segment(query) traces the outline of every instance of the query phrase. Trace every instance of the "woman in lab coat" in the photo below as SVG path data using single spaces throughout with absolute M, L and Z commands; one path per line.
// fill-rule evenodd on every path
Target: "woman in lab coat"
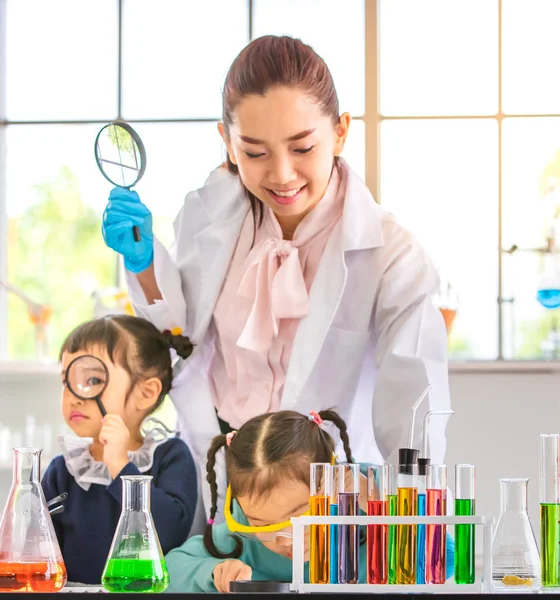
M 446 331 L 442 317 L 432 300 L 440 282 L 434 266 L 413 235 L 375 201 L 362 180 L 341 157 L 350 124 L 349 113 L 340 114 L 332 77 L 324 61 L 308 46 L 290 37 L 265 36 L 250 43 L 232 63 L 223 91 L 223 122 L 218 126 L 227 148 L 227 166 L 214 169 L 203 187 L 189 193 L 175 222 L 175 241 L 169 251 L 152 235 L 151 214 L 135 192 L 115 187 L 104 215 L 103 234 L 107 244 L 124 256 L 129 292 L 136 312 L 163 330 L 179 328 L 196 344 L 194 354 L 181 365 L 171 397 L 181 420 L 181 436 L 189 444 L 202 475 L 211 438 L 235 428 L 260 413 L 291 408 L 306 414 L 332 407 L 346 421 L 356 462 L 397 463 L 398 448 L 406 446 L 411 407 L 429 383 L 432 387 L 428 398 L 418 410 L 413 447 L 420 448 L 421 422 L 427 410 L 449 408 Z M 434 463 L 443 462 L 445 450 L 445 423 L 430 422 L 431 458 Z M 206 516 L 210 507 L 208 484 L 200 479 Z M 218 466 L 218 490 L 226 490 L 224 464 Z M 130 226 L 140 227 L 142 241 L 134 242 Z

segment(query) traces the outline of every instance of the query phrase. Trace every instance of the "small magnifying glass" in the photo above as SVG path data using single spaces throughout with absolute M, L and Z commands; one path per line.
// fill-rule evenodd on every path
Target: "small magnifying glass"
M 107 387 L 109 382 L 109 374 L 108 369 L 104 362 L 96 357 L 89 355 L 84 355 L 73 359 L 67 368 L 65 375 L 65 384 L 74 396 L 83 400 L 95 400 L 100 411 L 103 417 L 108 414 L 101 400 L 101 396 Z
M 104 126 L 99 132 L 95 141 L 95 156 L 98 167 L 105 178 L 114 185 L 128 189 L 137 184 L 144 174 L 146 166 L 146 152 L 140 136 L 128 123 L 117 121 Z M 139 242 L 141 238 L 138 226 L 132 226 L 133 234 L 135 242 Z

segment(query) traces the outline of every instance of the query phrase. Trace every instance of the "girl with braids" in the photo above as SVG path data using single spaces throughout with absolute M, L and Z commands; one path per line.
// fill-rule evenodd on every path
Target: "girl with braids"
M 190 532 L 198 496 L 196 467 L 188 447 L 180 438 L 168 435 L 170 431 L 160 422 L 148 416 L 159 407 L 171 388 L 173 375 L 171 350 L 186 360 L 193 348 L 190 340 L 176 332 L 161 332 L 148 320 L 126 315 L 114 315 L 84 323 L 71 332 L 62 346 L 60 357 L 64 387 L 62 394 L 62 412 L 65 421 L 75 435 L 59 437 L 63 452 L 51 462 L 41 481 L 47 501 L 66 491 L 65 511 L 52 517 L 67 570 L 69 581 L 98 585 L 121 511 L 122 486 L 120 475 L 152 475 L 151 509 L 163 552 L 167 552 L 184 542 Z M 92 356 L 101 360 L 107 367 L 108 382 L 100 400 L 107 413 L 104 418 L 96 402 L 78 398 L 66 384 L 65 374 L 72 361 L 83 356 Z M 104 385 L 106 376 L 102 369 L 89 367 L 85 370 L 88 385 Z
M 204 535 L 194 536 L 165 556 L 171 579 L 167 592 L 229 592 L 229 582 L 240 580 L 261 580 L 292 581 L 292 553 L 291 518 L 309 513 L 310 464 L 316 462 L 331 463 L 335 457 L 335 441 L 322 423 L 328 422 L 338 431 L 347 462 L 353 462 L 346 424 L 335 410 L 311 411 L 308 416 L 289 410 L 261 415 L 246 422 L 239 430 L 215 436 L 207 454 L 207 478 L 211 491 L 211 509 Z M 225 449 L 225 463 L 228 482 L 225 507 L 225 523 L 215 524 L 218 507 L 218 493 L 215 470 L 216 458 L 221 449 Z M 367 464 L 361 464 L 360 512 L 367 515 Z M 454 569 L 454 543 L 448 534 L 447 539 L 447 578 L 452 577 Z M 360 562 L 359 583 L 366 583 L 366 546 L 362 535 L 360 546 Z M 308 581 L 309 546 L 307 533 L 305 543 L 305 576 Z
M 295 411 L 286 410 L 261 415 L 248 420 L 239 430 L 215 436 L 207 453 L 207 479 L 211 492 L 211 505 L 210 514 L 204 535 L 194 536 L 165 556 L 170 575 L 170 585 L 167 591 L 184 592 L 229 592 L 229 582 L 236 580 L 291 580 L 292 558 L 292 546 L 290 518 L 303 515 L 309 508 L 310 464 L 316 462 L 332 462 L 335 450 L 334 438 L 322 427 L 323 422 L 330 422 L 339 432 L 347 462 L 353 462 L 346 425 L 340 416 L 333 410 L 313 411 L 307 416 Z M 225 448 L 225 461 L 228 485 L 226 493 L 225 523 L 214 524 L 218 508 L 218 491 L 215 472 L 216 454 Z M 361 545 L 361 577 L 365 582 L 365 544 Z

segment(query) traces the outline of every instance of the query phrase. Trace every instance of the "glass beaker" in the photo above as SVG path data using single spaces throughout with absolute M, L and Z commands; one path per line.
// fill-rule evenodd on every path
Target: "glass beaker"
M 40 482 L 40 460 L 42 449 L 28 448 L 13 448 L 13 481 L 0 523 L 0 592 L 57 592 L 65 585 L 67 578 L 65 566 Z
M 169 575 L 150 510 L 150 490 L 152 475 L 136 475 L 134 476 L 121 476 L 122 484 L 122 510 L 102 576 L 102 586 L 110 592 L 162 592 L 169 586 Z
M 531 589 L 537 591 L 540 587 L 540 559 L 536 541 L 527 511 L 528 477 L 517 479 L 500 479 L 500 494 L 501 510 L 492 545 L 493 572 L 492 576 L 494 591 L 525 592 Z

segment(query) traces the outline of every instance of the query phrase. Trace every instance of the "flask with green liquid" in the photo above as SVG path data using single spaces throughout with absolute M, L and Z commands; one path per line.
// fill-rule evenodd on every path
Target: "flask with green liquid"
M 152 476 L 146 475 L 137 476 L 121 476 L 123 488 L 122 497 L 122 510 L 102 577 L 102 585 L 109 592 L 128 592 L 161 593 L 169 586 L 169 575 L 150 510 L 150 489 Z

